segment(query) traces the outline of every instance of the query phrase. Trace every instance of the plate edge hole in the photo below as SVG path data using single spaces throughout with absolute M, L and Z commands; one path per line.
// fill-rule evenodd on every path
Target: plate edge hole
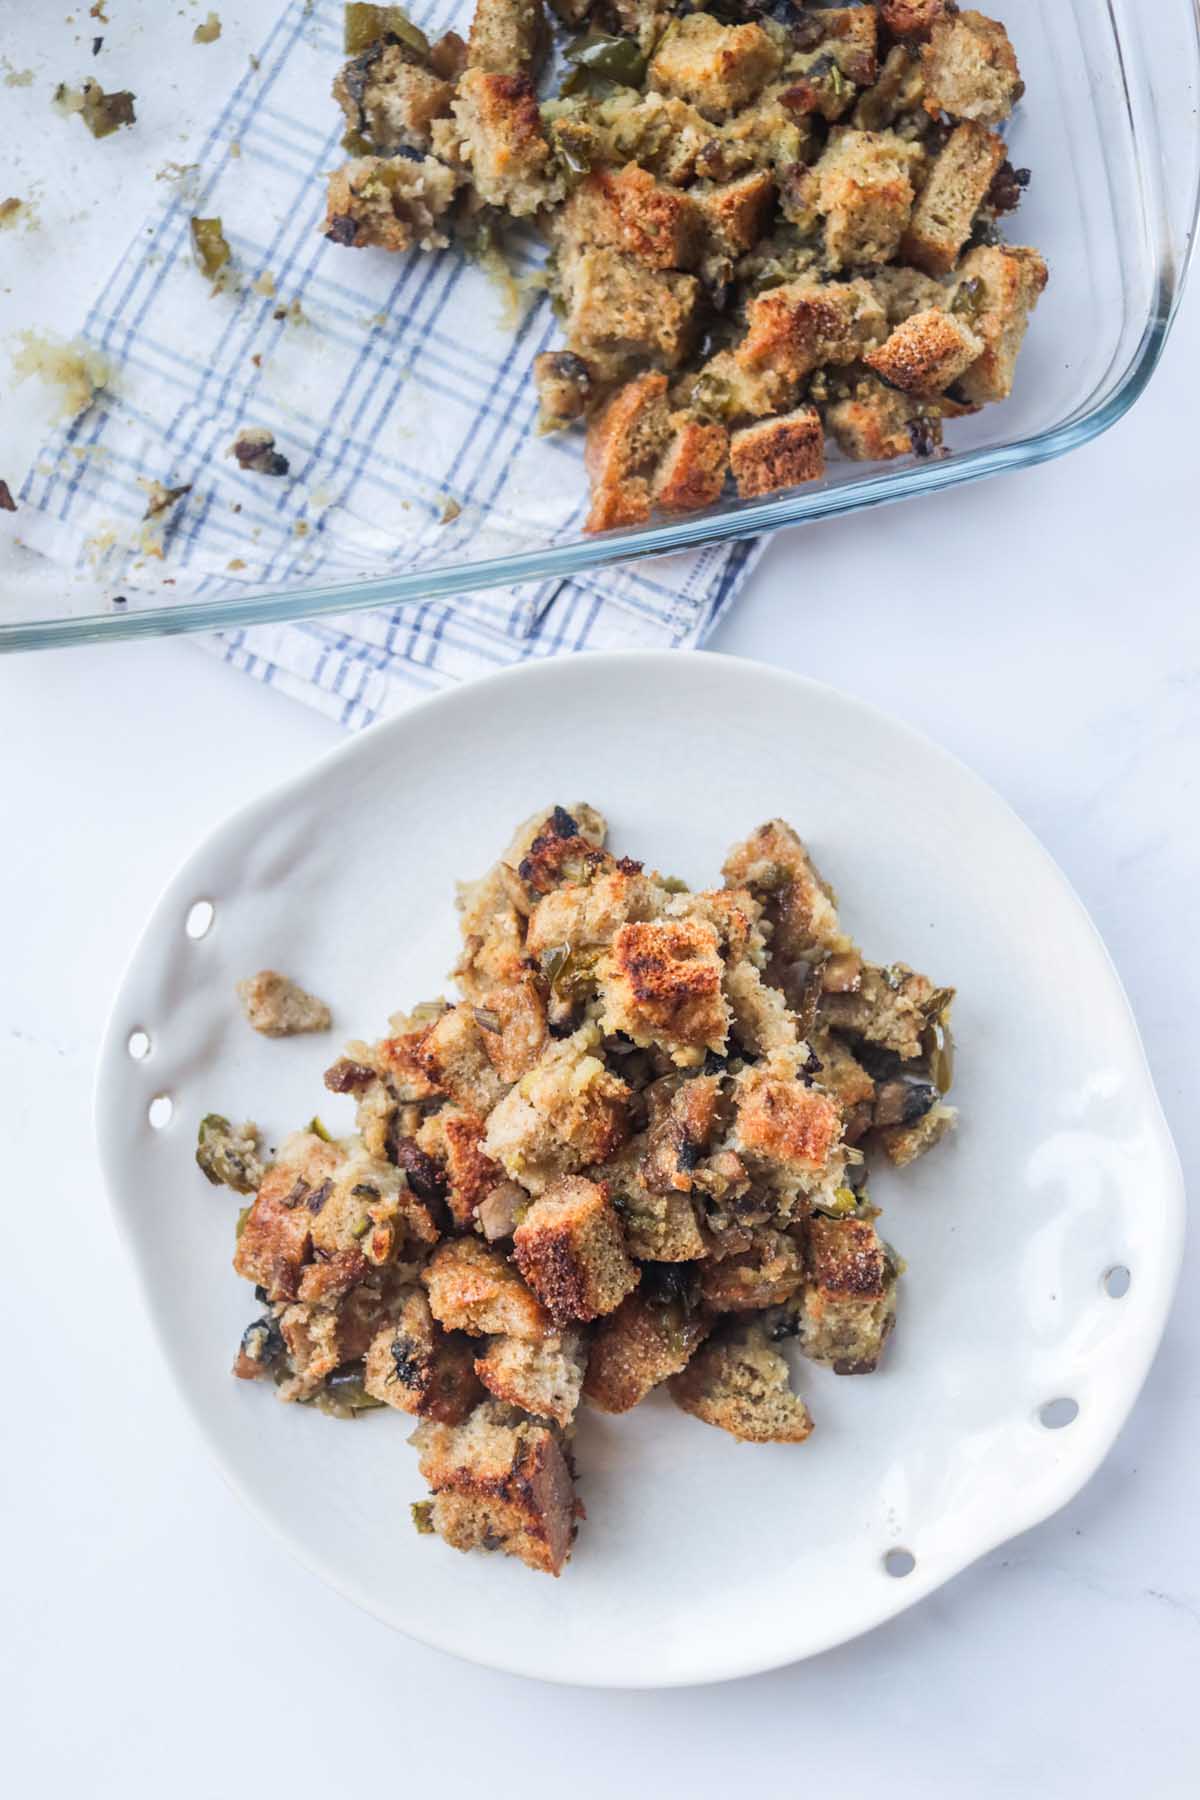
M 143 1028 L 136 1028 L 129 1035 L 126 1046 L 129 1056 L 135 1061 L 143 1061 L 149 1056 L 152 1046 L 149 1034 Z
M 1115 1264 L 1105 1271 L 1102 1282 L 1106 1294 L 1113 1299 L 1121 1299 L 1125 1297 L 1131 1285 L 1131 1272 L 1125 1264 Z
M 203 899 L 193 903 L 186 916 L 185 923 L 185 933 L 192 941 L 199 941 L 207 936 L 212 927 L 215 917 L 215 907 L 211 901 Z
M 901 1547 L 896 1547 L 887 1551 L 882 1560 L 884 1570 L 890 1577 L 898 1579 L 909 1576 L 915 1570 L 916 1560 L 911 1552 Z
M 1065 1428 L 1072 1424 L 1078 1416 L 1080 1410 L 1077 1402 L 1069 1396 L 1060 1396 L 1044 1403 L 1038 1409 L 1038 1418 L 1043 1427 L 1049 1430 L 1057 1430 Z
M 147 1109 L 147 1119 L 153 1129 L 162 1130 L 170 1123 L 174 1112 L 174 1103 L 169 1094 L 159 1093 L 152 1098 Z

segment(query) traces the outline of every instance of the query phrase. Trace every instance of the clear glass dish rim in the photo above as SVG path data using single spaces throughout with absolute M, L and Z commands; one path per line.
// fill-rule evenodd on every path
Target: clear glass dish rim
M 1152 160 L 1142 164 L 1144 215 L 1157 251 L 1157 277 L 1140 340 L 1119 378 L 1097 405 L 1015 442 L 979 448 L 897 470 L 888 468 L 833 488 L 733 504 L 718 513 L 695 515 L 623 533 L 437 570 L 283 593 L 184 602 L 136 613 L 94 613 L 53 620 L 0 623 L 0 653 L 236 628 L 255 624 L 299 620 L 436 599 L 577 574 L 713 544 L 771 535 L 785 528 L 948 489 L 999 474 L 1038 466 L 1087 444 L 1119 421 L 1144 392 L 1163 353 L 1185 287 L 1200 214 L 1200 185 L 1190 195 L 1189 222 L 1182 245 L 1173 245 L 1159 190 L 1160 174 Z M 1200 0 L 1183 0 L 1196 33 L 1193 55 L 1200 51 Z

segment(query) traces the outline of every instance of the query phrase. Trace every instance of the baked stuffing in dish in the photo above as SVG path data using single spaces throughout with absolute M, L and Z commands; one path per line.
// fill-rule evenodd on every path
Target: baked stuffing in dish
M 573 35 L 551 70 L 552 31 L 540 0 L 478 0 L 467 43 L 451 31 L 432 45 L 397 6 L 347 6 L 347 63 L 333 83 L 353 158 L 330 175 L 325 235 L 345 247 L 436 251 L 455 241 L 495 261 L 502 232 L 512 221 L 531 221 L 550 247 L 546 278 L 566 343 L 535 358 L 542 429 L 584 425 L 591 500 L 586 529 L 596 532 L 715 504 L 730 481 L 748 499 L 821 477 L 828 439 L 850 460 L 938 453 L 944 423 L 1008 396 L 1029 316 L 1048 278 L 1038 250 L 1001 242 L 997 222 L 1017 207 L 1030 172 L 1012 168 L 1000 130 L 1025 90 L 1004 25 L 953 0 L 893 0 L 838 6 L 755 0 L 553 0 L 558 22 Z
M 256 1127 L 211 1114 L 202 1121 L 197 1159 L 207 1179 L 253 1196 L 239 1218 L 234 1269 L 254 1285 L 261 1312 L 244 1334 L 233 1372 L 345 1419 L 375 1407 L 409 1414 L 429 1497 L 414 1508 L 414 1522 L 459 1549 L 500 1549 L 557 1576 L 578 1529 L 572 1427 L 582 1398 L 605 1413 L 625 1413 L 662 1385 L 682 1410 L 746 1443 L 802 1443 L 814 1427 L 781 1345 L 847 1376 L 875 1370 L 894 1323 L 901 1261 L 879 1235 L 867 1177 L 872 1157 L 903 1167 L 951 1128 L 949 1015 L 954 992 L 901 964 L 871 964 L 841 927 L 835 897 L 791 826 L 773 819 L 729 851 L 720 887 L 699 892 L 606 849 L 607 824 L 590 805 L 535 814 L 483 878 L 459 886 L 458 994 L 394 1016 L 379 1042 L 352 1042 L 325 1073 L 325 1089 L 354 1101 L 355 1130 L 335 1139 L 316 1118 L 265 1156 Z

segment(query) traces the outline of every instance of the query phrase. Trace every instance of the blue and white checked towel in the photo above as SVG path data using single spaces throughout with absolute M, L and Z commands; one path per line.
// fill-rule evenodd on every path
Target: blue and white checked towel
M 341 160 L 343 120 L 328 91 L 342 52 L 343 0 L 258 0 L 270 30 L 190 166 L 128 249 L 89 313 L 83 335 L 110 359 L 111 388 L 44 448 L 25 484 L 27 543 L 80 569 L 91 566 L 113 594 L 168 585 L 173 598 L 351 583 L 369 575 L 503 555 L 577 534 L 587 500 L 578 434 L 537 437 L 531 361 L 557 334 L 546 299 L 532 294 L 514 323 L 489 279 L 453 249 L 434 256 L 347 251 L 323 240 L 324 172 Z M 734 594 L 757 548 L 744 542 L 578 576 L 316 622 L 253 626 L 201 640 L 235 666 L 358 727 L 425 691 L 513 661 L 571 650 L 700 644 Z M 221 217 L 235 267 L 230 290 L 212 295 L 190 252 L 191 217 Z M 227 450 L 241 427 L 267 425 L 292 466 L 286 481 L 241 472 Z M 193 488 L 162 528 L 143 524 L 148 481 Z M 469 0 L 422 0 L 410 10 L 432 36 L 469 16 Z M 532 235 L 517 245 L 517 266 L 532 274 L 542 255 Z M 443 523 L 449 500 L 462 511 Z

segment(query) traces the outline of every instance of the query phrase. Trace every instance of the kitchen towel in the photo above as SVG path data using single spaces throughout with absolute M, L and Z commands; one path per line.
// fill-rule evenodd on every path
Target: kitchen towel
M 544 253 L 532 233 L 514 233 L 506 250 L 516 284 L 497 281 L 455 247 L 432 255 L 347 250 L 324 239 L 325 173 L 343 160 L 344 118 L 328 92 L 342 57 L 343 0 L 263 1 L 264 39 L 191 164 L 163 168 L 163 202 L 125 253 L 88 314 L 83 335 L 109 372 L 94 401 L 44 447 L 24 485 L 26 543 L 61 561 L 88 568 L 130 607 L 150 588 L 178 600 L 353 586 L 362 580 L 500 559 L 577 538 L 587 502 L 579 433 L 537 434 L 532 358 L 558 340 L 557 323 L 538 281 Z M 732 599 L 758 548 L 745 540 L 606 569 L 316 619 L 253 625 L 197 640 L 232 664 L 356 728 L 403 705 L 416 694 L 516 660 L 574 650 L 699 645 Z M 283 478 L 241 469 L 229 449 L 247 426 L 268 429 L 289 466 Z M 232 259 L 213 288 L 196 263 L 192 219 L 219 219 Z M 418 0 L 411 14 L 431 37 L 469 18 L 470 8 L 449 0 Z

